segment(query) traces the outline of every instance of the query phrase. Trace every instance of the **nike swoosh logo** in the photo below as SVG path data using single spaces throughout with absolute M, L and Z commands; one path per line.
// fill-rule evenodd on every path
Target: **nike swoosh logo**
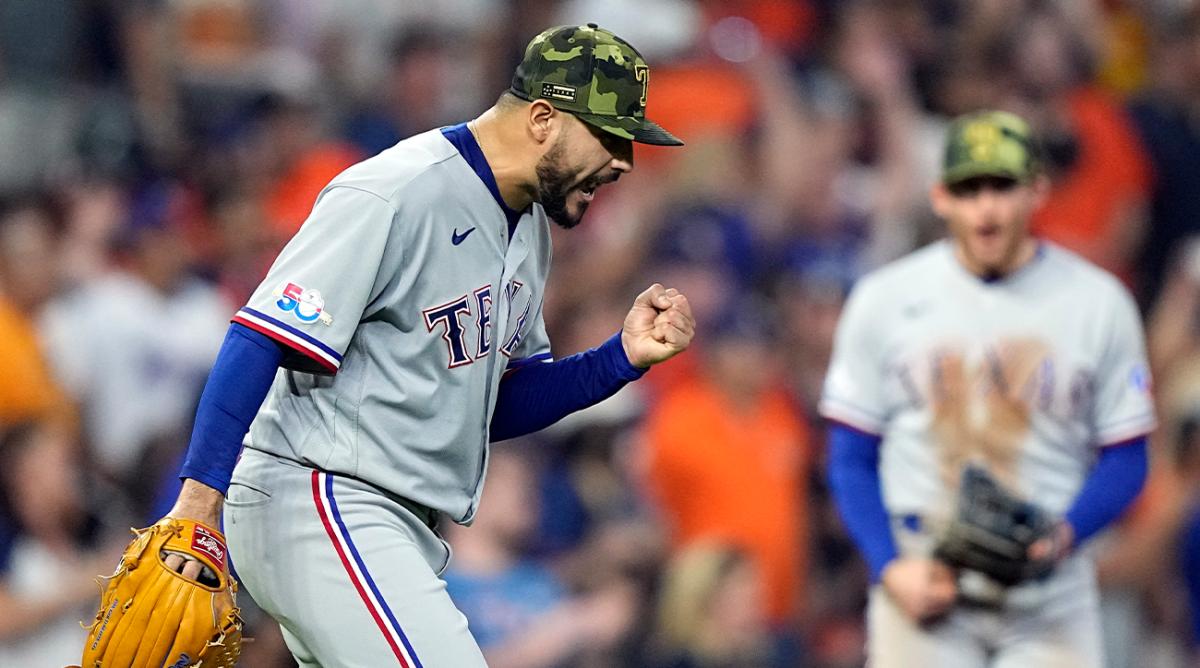
M 461 244 L 471 232 L 472 232 L 477 228 L 473 227 L 460 234 L 458 232 L 456 227 L 452 234 L 452 244 L 457 245 Z

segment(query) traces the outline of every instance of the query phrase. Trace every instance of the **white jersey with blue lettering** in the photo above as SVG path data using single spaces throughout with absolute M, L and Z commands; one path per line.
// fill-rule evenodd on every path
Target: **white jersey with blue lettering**
M 1065 513 L 1095 461 L 1097 449 L 1148 434 L 1155 425 L 1141 324 L 1133 300 L 1115 278 L 1062 248 L 1043 242 L 1031 262 L 1006 279 L 989 282 L 970 274 L 955 258 L 952 242 L 941 240 L 863 278 L 855 288 L 842 316 L 821 404 L 822 415 L 882 437 L 880 467 L 884 503 L 891 513 L 941 517 L 951 514 L 963 463 L 973 461 L 986 465 L 1006 486 L 1053 513 Z
M 444 513 L 457 522 L 469 522 L 475 514 L 486 467 L 489 423 L 502 373 L 516 365 L 550 359 L 541 310 L 552 251 L 548 220 L 540 204 L 532 204 L 512 230 L 498 197 L 440 130 L 418 134 L 340 174 L 322 191 L 308 219 L 282 252 L 235 321 L 274 338 L 291 349 L 245 441 L 246 446 L 333 473 L 350 476 Z

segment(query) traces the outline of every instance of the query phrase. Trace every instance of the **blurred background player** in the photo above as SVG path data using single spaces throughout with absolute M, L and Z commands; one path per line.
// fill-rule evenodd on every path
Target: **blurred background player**
M 829 480 L 844 522 L 866 557 L 875 583 L 868 608 L 868 656 L 872 666 L 1101 666 L 1101 623 L 1093 557 L 1079 548 L 1122 513 L 1142 488 L 1147 468 L 1147 436 L 1156 427 L 1142 329 L 1133 300 L 1116 279 L 1062 248 L 1030 236 L 1030 220 L 1049 188 L 1027 123 L 1011 113 L 987 111 L 957 117 L 948 130 L 942 178 L 930 193 L 934 209 L 948 224 L 950 236 L 867 275 L 855 288 L 840 322 L 821 409 L 830 422 Z M 1050 577 L 1006 588 L 978 573 L 954 570 L 931 555 L 940 534 L 956 511 L 958 484 L 966 465 L 984 466 L 1004 486 L 1059 518 L 1054 535 L 1031 546 L 1031 556 L 1050 556 L 1060 562 Z

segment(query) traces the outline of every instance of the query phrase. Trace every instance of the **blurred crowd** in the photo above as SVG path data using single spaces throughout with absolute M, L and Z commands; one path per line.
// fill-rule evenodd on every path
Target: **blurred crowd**
M 830 667 L 861 665 L 866 572 L 834 513 L 824 482 L 824 428 L 814 413 L 841 304 L 857 276 L 943 234 L 927 203 L 949 117 L 985 106 L 1016 110 L 1036 127 L 1054 190 L 1035 220 L 1037 234 L 1073 250 L 1124 279 L 1143 307 L 1160 411 L 1150 482 L 1132 512 L 1093 546 L 1100 565 L 1109 667 L 1180 666 L 1200 661 L 1200 238 L 1200 9 L 1196 0 L 378 0 L 5 0 L 0 3 L 0 496 L 0 667 L 75 663 L 98 594 L 93 575 L 111 570 L 131 527 L 157 520 L 173 500 L 197 398 L 228 324 L 330 177 L 410 134 L 472 118 L 504 91 L 527 40 L 548 25 L 596 21 L 637 45 L 651 65 L 650 113 L 689 144 L 675 153 L 638 145 L 635 174 L 603 193 L 577 230 L 559 230 L 544 318 L 559 357 L 598 344 L 615 332 L 634 295 L 655 280 L 688 294 L 700 327 L 694 347 L 612 398 L 533 436 L 495 445 L 484 500 L 473 527 L 443 526 L 455 558 L 444 579 L 493 666 Z M 250 636 L 244 666 L 291 666 L 276 629 L 243 595 Z

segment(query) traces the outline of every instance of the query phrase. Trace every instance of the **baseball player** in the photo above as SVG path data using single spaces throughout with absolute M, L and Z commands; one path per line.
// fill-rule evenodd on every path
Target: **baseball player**
M 1102 661 L 1094 564 L 1081 545 L 1120 514 L 1140 490 L 1146 471 L 1146 436 L 1155 426 L 1141 326 L 1133 301 L 1117 280 L 1069 252 L 1029 236 L 1029 218 L 1047 191 L 1026 122 L 1010 113 L 987 111 L 956 118 L 949 129 L 941 179 L 930 191 L 934 211 L 949 224 L 949 236 L 866 276 L 855 287 L 841 317 L 820 410 L 830 422 L 830 484 L 844 522 L 869 565 L 872 582 L 867 613 L 869 666 L 1099 667 Z M 1048 574 L 1003 585 L 988 572 L 961 568 L 934 556 L 955 518 L 966 470 L 981 471 L 997 486 L 1022 500 L 1021 514 L 1051 517 L 1044 532 L 1011 558 L 1022 563 L 1049 563 Z
M 550 221 L 568 229 L 579 223 L 599 187 L 632 170 L 632 141 L 673 146 L 683 143 L 645 117 L 649 68 L 636 49 L 612 33 L 591 24 L 548 29 L 531 41 L 508 89 L 493 107 L 471 122 L 418 134 L 342 172 L 321 192 L 308 219 L 275 261 L 262 284 L 236 315 L 200 402 L 180 496 L 169 516 L 216 526 L 222 511 L 230 555 L 245 588 L 280 625 L 289 648 L 301 666 L 481 667 L 485 661 L 438 575 L 447 565 L 450 549 L 435 530 L 439 517 L 467 525 L 475 515 L 487 471 L 488 443 L 541 429 L 568 413 L 599 401 L 688 346 L 695 328 L 686 297 L 657 283 L 636 297 L 620 331 L 596 349 L 553 361 L 541 313 L 551 258 Z M 224 555 L 208 531 L 191 545 L 212 559 L 170 554 L 167 565 L 194 579 Z M 109 615 L 103 608 L 92 637 L 104 634 Z

